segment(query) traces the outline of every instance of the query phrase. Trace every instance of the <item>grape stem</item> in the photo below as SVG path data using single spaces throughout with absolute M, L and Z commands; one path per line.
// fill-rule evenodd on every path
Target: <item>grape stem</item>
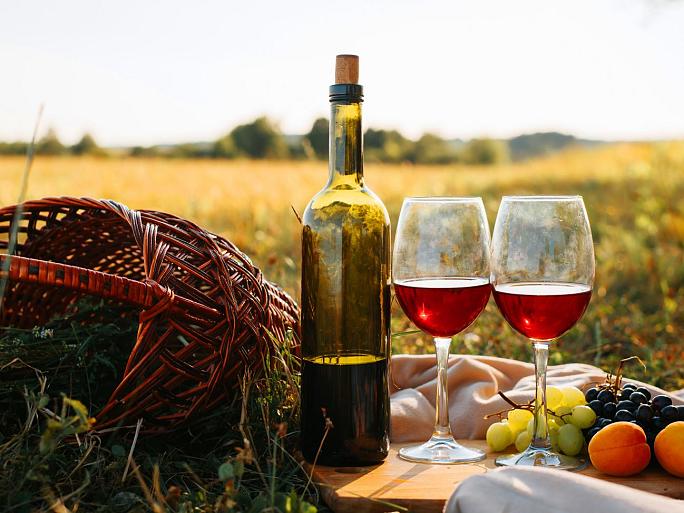
M 498 390 L 498 395 L 499 395 L 508 403 L 515 409 L 522 408 L 522 405 L 519 405 L 506 396 L 503 392 L 499 391 Z
M 505 393 L 501 391 L 497 391 L 498 395 L 502 397 L 506 402 L 512 406 L 512 408 L 505 409 L 500 411 L 485 415 L 483 418 L 488 419 L 495 416 L 499 416 L 501 418 L 502 415 L 516 409 L 529 410 L 527 411 L 533 412 L 534 408 L 533 403 L 535 402 L 532 400 L 525 404 L 521 404 L 517 403 L 505 395 Z M 568 413 L 560 416 L 556 414 L 554 410 L 547 409 L 548 413 L 554 416 L 562 418 L 572 414 Z
M 631 361 L 637 360 L 646 371 L 646 364 L 637 356 L 632 356 L 621 360 L 620 363 L 615 374 L 611 372 L 606 373 L 606 377 L 604 382 L 596 385 L 599 390 L 611 390 L 616 396 L 620 392 L 623 373 L 623 369 L 625 364 Z M 595 383 L 591 383 L 588 385 L 592 385 Z
M 637 356 L 633 356 L 621 360 L 617 370 L 613 384 L 614 392 L 617 396 L 618 391 L 619 391 L 622 378 L 622 373 L 625 363 L 635 360 L 637 360 L 643 367 L 646 371 L 646 366 L 644 362 Z M 608 376 L 607 380 L 610 385 L 610 379 Z
M 502 397 L 506 402 L 512 406 L 512 408 L 505 409 L 494 413 L 489 414 L 484 416 L 484 420 L 490 418 L 494 416 L 498 416 L 501 418 L 502 415 L 511 411 L 515 409 L 521 409 L 531 411 L 533 411 L 533 401 L 531 401 L 526 404 L 519 404 L 514 401 L 505 395 L 505 393 L 501 391 L 498 391 L 498 395 Z

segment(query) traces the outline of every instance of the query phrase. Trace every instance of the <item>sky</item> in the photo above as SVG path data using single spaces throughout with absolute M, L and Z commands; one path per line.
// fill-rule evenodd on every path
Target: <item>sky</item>
M 0 3 L 0 140 L 29 140 L 40 103 L 45 105 L 42 127 L 53 127 L 65 143 L 73 143 L 87 130 L 103 145 L 145 145 L 216 139 L 236 125 L 267 114 L 287 133 L 306 133 L 316 117 L 328 115 L 327 87 L 333 80 L 334 58 L 339 52 L 360 54 L 360 81 L 365 88 L 364 125 L 379 128 L 395 128 L 414 139 L 427 131 L 449 138 L 506 137 L 538 131 L 556 130 L 588 138 L 616 140 L 684 138 L 684 0 L 444 0 L 314 0 L 188 1 L 8 0 Z

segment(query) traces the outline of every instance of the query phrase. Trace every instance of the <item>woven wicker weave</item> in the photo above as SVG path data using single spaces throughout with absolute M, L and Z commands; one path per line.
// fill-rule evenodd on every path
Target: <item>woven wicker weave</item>
M 97 415 L 97 428 L 101 429 L 143 418 L 143 429 L 148 432 L 174 429 L 195 415 L 211 409 L 230 394 L 242 369 L 260 367 L 263 357 L 276 343 L 298 345 L 298 306 L 284 291 L 264 279 L 259 269 L 230 242 L 178 217 L 160 212 L 132 210 L 114 201 L 71 198 L 51 198 L 23 203 L 18 244 L 13 257 L 1 256 L 2 264 L 10 257 L 9 279 L 0 324 L 4 326 L 29 327 L 43 324 L 53 316 L 64 312 L 84 294 L 91 294 L 128 304 L 140 314 L 138 334 L 119 385 L 112 393 L 109 402 Z M 0 248 L 6 248 L 16 207 L 0 209 Z

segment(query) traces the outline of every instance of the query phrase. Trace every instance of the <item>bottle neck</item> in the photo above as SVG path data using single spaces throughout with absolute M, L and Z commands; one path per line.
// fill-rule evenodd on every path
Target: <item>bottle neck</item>
M 339 188 L 363 187 L 363 148 L 361 114 L 361 102 L 338 102 L 334 101 L 331 105 L 329 159 L 329 178 L 328 187 Z

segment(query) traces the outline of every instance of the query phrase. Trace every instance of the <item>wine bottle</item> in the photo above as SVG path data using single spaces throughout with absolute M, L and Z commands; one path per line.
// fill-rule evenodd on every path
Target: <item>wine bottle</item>
M 390 346 L 390 225 L 388 213 L 381 200 L 364 184 L 361 116 L 362 86 L 358 84 L 358 56 L 337 55 L 335 84 L 330 87 L 331 114 L 330 123 L 329 178 L 325 186 L 310 202 L 303 215 L 302 258 L 302 348 L 301 447 L 306 460 L 324 465 L 351 466 L 379 463 L 387 456 L 389 448 L 389 407 L 388 362 Z

